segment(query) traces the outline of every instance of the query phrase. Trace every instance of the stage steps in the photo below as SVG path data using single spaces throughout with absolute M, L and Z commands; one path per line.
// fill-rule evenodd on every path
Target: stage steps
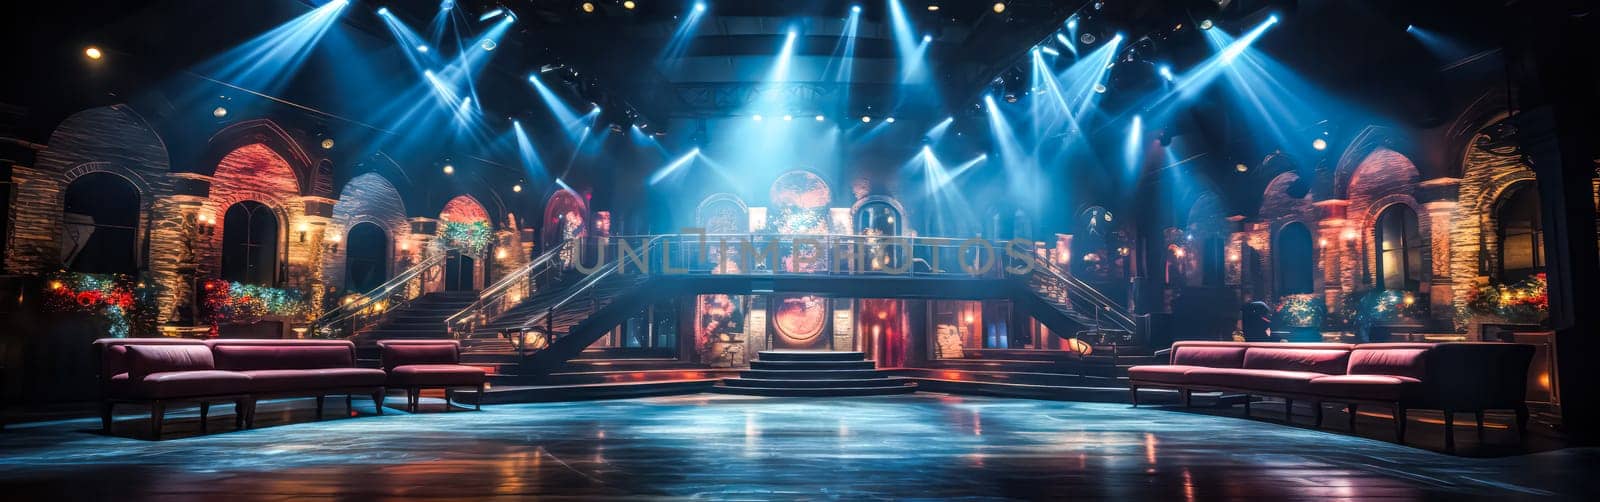
M 716 390 L 721 393 L 780 397 L 859 396 L 909 393 L 916 391 L 916 384 L 907 378 L 891 377 L 888 373 L 876 369 L 873 361 L 866 360 L 862 352 L 780 351 L 761 351 L 749 370 L 741 371 L 739 378 L 724 378 Z

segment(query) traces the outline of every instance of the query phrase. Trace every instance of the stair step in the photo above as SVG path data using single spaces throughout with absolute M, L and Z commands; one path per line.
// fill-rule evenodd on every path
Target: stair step
M 868 370 L 875 369 L 875 362 L 863 360 L 855 361 L 771 361 L 758 359 L 750 362 L 750 368 L 758 370 Z
M 721 386 L 713 388 L 716 392 L 731 394 L 773 397 L 829 397 L 891 395 L 915 392 L 917 388 L 915 384 L 908 384 L 890 387 L 858 387 L 836 388 L 781 388 Z
M 742 378 L 728 378 L 723 380 L 724 385 L 732 387 L 788 388 L 869 388 L 903 386 L 909 381 L 899 377 L 881 377 L 879 378 L 854 379 L 812 380 L 785 380 Z
M 758 355 L 758 360 L 767 361 L 857 361 L 866 359 L 864 353 L 860 352 L 816 351 L 760 351 Z
M 849 379 L 882 378 L 877 370 L 868 369 L 864 370 L 763 370 L 754 369 L 741 372 L 740 377 L 745 378 L 784 380 L 834 380 Z

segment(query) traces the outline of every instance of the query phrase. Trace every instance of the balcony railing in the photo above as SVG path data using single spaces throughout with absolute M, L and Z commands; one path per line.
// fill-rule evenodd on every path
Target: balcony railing
M 374 289 L 344 302 L 321 315 L 313 323 L 314 332 L 317 336 L 331 338 L 352 336 L 382 321 L 385 315 L 425 294 L 427 273 L 444 265 L 450 250 L 441 250 L 397 275 Z

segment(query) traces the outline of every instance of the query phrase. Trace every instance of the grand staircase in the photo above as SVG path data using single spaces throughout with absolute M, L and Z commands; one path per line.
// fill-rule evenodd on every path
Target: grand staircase
M 1013 297 L 1018 306 L 1027 310 L 1036 319 L 1048 327 L 1052 333 L 1064 338 L 1076 337 L 1079 332 L 1090 331 L 1115 334 L 1125 333 L 1130 342 L 1139 330 L 1132 314 L 1122 305 L 1087 283 L 1073 277 L 1065 271 L 1048 261 L 1039 261 Z
M 862 352 L 784 351 L 761 351 L 751 365 L 751 369 L 741 372 L 739 378 L 726 378 L 716 389 L 720 392 L 734 394 L 781 397 L 854 396 L 899 394 L 914 392 L 917 384 L 903 378 L 893 377 L 876 369 L 874 361 L 865 360 Z

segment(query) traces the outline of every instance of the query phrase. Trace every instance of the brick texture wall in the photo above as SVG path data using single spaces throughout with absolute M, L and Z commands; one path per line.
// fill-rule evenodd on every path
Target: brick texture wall
M 367 173 L 356 177 L 346 184 L 334 206 L 330 232 L 338 232 L 347 239 L 349 230 L 358 223 L 367 222 L 373 223 L 384 229 L 389 242 L 388 260 L 389 266 L 388 275 L 392 276 L 402 270 L 396 262 L 401 256 L 401 240 L 410 237 L 410 224 L 407 219 L 401 195 L 394 186 L 379 174 Z M 323 279 L 327 285 L 338 291 L 347 289 L 344 282 L 346 269 L 346 248 L 342 243 L 337 253 L 326 254 L 323 261 Z
M 1523 162 L 1519 153 L 1512 147 L 1493 148 L 1474 141 L 1465 155 L 1457 205 L 1451 219 L 1450 245 L 1452 249 L 1451 276 L 1458 292 L 1453 303 L 1456 307 L 1465 307 L 1470 288 L 1487 283 L 1490 278 L 1486 271 L 1497 270 L 1499 243 L 1497 239 L 1498 222 L 1493 210 L 1502 195 L 1514 184 L 1535 179 L 1531 168 Z

